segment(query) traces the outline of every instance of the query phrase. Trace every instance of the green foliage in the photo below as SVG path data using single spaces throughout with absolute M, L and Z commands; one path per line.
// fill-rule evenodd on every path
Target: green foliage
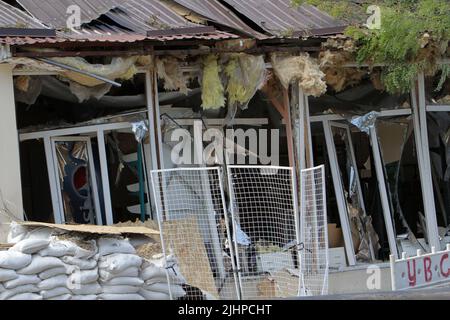
M 447 67 L 438 67 L 436 61 L 445 54 L 450 38 L 450 1 L 446 0 L 383 0 L 359 1 L 357 5 L 353 1 L 343 0 L 293 0 L 295 5 L 306 4 L 312 4 L 338 18 L 342 11 L 345 16 L 345 10 L 352 10 L 365 19 L 369 16 L 364 12 L 368 4 L 378 4 L 381 9 L 381 30 L 370 30 L 358 23 L 347 28 L 346 35 L 356 40 L 357 48 L 356 59 L 359 63 L 380 64 L 388 65 L 383 70 L 382 79 L 387 90 L 392 93 L 401 93 L 409 91 L 411 82 L 420 71 L 429 74 L 435 74 L 438 70 Z M 442 72 L 442 83 L 450 72 Z

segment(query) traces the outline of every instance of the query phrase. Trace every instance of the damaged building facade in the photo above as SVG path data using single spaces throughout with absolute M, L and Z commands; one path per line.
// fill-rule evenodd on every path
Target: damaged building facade
M 388 262 L 390 254 L 400 258 L 403 251 L 413 256 L 417 251 L 430 252 L 432 247 L 443 249 L 450 239 L 450 83 L 448 79 L 435 90 L 439 77 L 419 75 L 408 94 L 392 95 L 385 91 L 380 80 L 381 67 L 357 65 L 351 58 L 352 44 L 343 33 L 346 25 L 311 6 L 292 7 L 289 0 L 268 1 L 200 0 L 135 0 L 119 1 L 75 0 L 69 2 L 80 10 L 80 25 L 73 27 L 73 13 L 65 1 L 17 0 L 0 2 L 0 149 L 1 238 L 6 238 L 8 221 L 23 220 L 63 224 L 87 224 L 108 225 L 137 220 L 158 220 L 157 192 L 152 192 L 151 178 L 155 170 L 228 165 L 233 157 L 242 157 L 246 165 L 268 165 L 267 161 L 251 150 L 248 141 L 224 143 L 222 156 L 216 154 L 206 163 L 174 161 L 173 150 L 183 140 L 192 147 L 192 158 L 208 144 L 204 139 L 173 139 L 175 131 L 202 137 L 206 130 L 252 130 L 259 141 L 267 139 L 266 159 L 271 150 L 277 154 L 277 166 L 293 168 L 297 190 L 294 199 L 301 199 L 300 171 L 324 164 L 325 174 L 330 292 L 366 291 L 365 280 L 360 284 L 354 279 L 364 279 L 367 265 L 379 264 L 386 279 L 379 289 L 390 290 Z M 261 129 L 277 130 L 276 140 L 261 134 Z M 251 224 L 240 223 L 243 232 L 251 235 Z

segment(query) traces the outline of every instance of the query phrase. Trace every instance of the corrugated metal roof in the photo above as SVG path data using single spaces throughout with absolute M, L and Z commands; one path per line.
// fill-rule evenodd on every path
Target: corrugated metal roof
M 149 30 L 153 30 L 175 28 L 183 28 L 195 25 L 177 14 L 159 0 L 57 0 L 18 0 L 19 3 L 32 15 L 41 21 L 55 28 L 62 29 L 67 27 L 67 8 L 72 5 L 76 5 L 80 7 L 81 17 L 81 22 L 84 24 L 90 23 L 98 19 L 103 15 L 120 25 L 132 31 L 144 33 Z
M 34 17 L 44 23 L 53 28 L 59 29 L 66 28 L 69 15 L 67 11 L 70 6 L 75 5 L 80 8 L 81 18 L 81 23 L 87 23 L 98 18 L 99 17 L 127 0 L 49 0 L 17 0 L 18 3 L 29 13 Z
M 181 28 L 192 27 L 198 25 L 188 21 L 174 12 L 167 6 L 163 3 L 157 0 L 128 0 L 119 5 L 117 9 L 111 10 L 105 14 L 105 15 L 116 23 L 133 31 L 145 33 L 150 30 L 174 29 Z
M 327 14 L 321 11 L 315 7 L 310 5 L 304 5 L 297 7 L 292 6 L 291 0 L 223 0 L 267 32 L 276 36 L 285 35 L 297 31 L 308 31 L 316 29 L 334 28 L 339 26 L 343 26 L 343 23 L 336 20 Z
M 0 1 L 0 27 L 13 27 L 40 28 L 46 28 L 44 25 L 35 19 L 34 19 L 24 12 L 10 5 Z
M 230 10 L 224 6 L 217 0 L 173 0 L 178 4 L 200 15 L 213 22 L 238 30 L 247 34 L 255 36 L 258 38 L 264 38 L 264 35 L 252 29 Z
M 180 29 L 180 35 L 147 34 L 148 31 L 189 28 L 203 26 L 187 20 L 182 14 L 172 8 L 167 1 L 159 0 L 17 0 L 32 16 L 23 11 L 6 4 L 0 0 L 0 26 L 24 25 L 28 28 L 54 28 L 59 30 L 57 38 L 21 37 L 0 38 L 0 43 L 5 43 L 18 45 L 25 44 L 73 42 L 133 42 L 145 40 L 167 41 L 193 39 L 219 40 L 237 38 L 233 33 L 219 31 L 213 32 L 200 31 L 193 34 L 183 34 Z M 182 6 L 214 23 L 252 35 L 257 38 L 262 39 L 277 36 L 285 36 L 288 31 L 302 31 L 314 29 L 328 29 L 319 34 L 333 34 L 333 30 L 327 30 L 342 24 L 312 6 L 303 6 L 299 8 L 290 7 L 291 0 L 222 0 L 229 4 L 225 4 L 217 0 L 170 0 L 178 6 Z M 66 20 L 69 15 L 66 11 L 70 5 L 77 5 L 81 8 L 82 28 L 76 32 L 67 32 Z M 269 33 L 271 36 L 263 35 L 239 18 L 239 14 L 232 13 L 234 9 Z M 235 9 L 226 7 L 229 5 Z

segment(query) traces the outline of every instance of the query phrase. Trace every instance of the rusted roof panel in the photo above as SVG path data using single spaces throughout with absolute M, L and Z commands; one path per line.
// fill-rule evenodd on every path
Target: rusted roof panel
M 172 35 L 170 36 L 149 36 L 132 33 L 127 34 L 125 33 L 121 33 L 103 34 L 95 33 L 76 35 L 72 35 L 71 37 L 43 38 L 21 37 L 4 37 L 0 38 L 0 44 L 19 45 L 50 44 L 74 42 L 81 43 L 99 43 L 103 42 L 108 43 L 108 42 L 119 43 L 130 43 L 147 40 L 150 41 L 158 41 L 165 42 L 179 40 L 218 40 L 237 39 L 239 36 L 229 33 L 221 31 L 215 31 L 217 32 L 206 34 Z
M 295 8 L 291 3 L 291 0 L 223 0 L 267 32 L 273 35 L 279 36 L 288 35 L 292 32 L 309 31 L 316 29 L 334 28 L 343 26 L 343 23 L 334 19 L 327 14 L 310 5 L 303 5 Z
M 115 23 L 133 31 L 143 33 L 149 30 L 190 27 L 195 25 L 177 14 L 159 0 L 57 0 L 18 0 L 19 3 L 33 16 L 52 27 L 61 29 L 67 27 L 67 19 L 69 16 L 67 12 L 68 7 L 72 5 L 76 5 L 80 7 L 81 17 L 81 23 L 87 24 L 95 21 L 104 15 Z
M 41 23 L 35 19 L 34 19 L 24 12 L 10 5 L 0 1 L 0 27 L 5 28 L 16 28 L 20 27 L 24 28 L 45 29 L 46 27 Z
M 236 15 L 230 10 L 224 6 L 217 0 L 173 0 L 178 4 L 202 16 L 211 21 L 231 28 L 259 38 L 264 38 L 264 35 L 256 31 L 251 28 L 246 24 Z

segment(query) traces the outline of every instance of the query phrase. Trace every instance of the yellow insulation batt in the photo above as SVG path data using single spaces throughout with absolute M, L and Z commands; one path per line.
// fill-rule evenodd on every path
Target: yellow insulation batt
M 266 72 L 265 64 L 263 56 L 254 56 L 242 53 L 237 54 L 232 54 L 228 63 L 224 70 L 228 78 L 227 92 L 228 94 L 228 101 L 230 105 L 238 105 L 244 109 L 253 97 L 258 89 L 264 81 Z
M 298 80 L 300 86 L 306 95 L 313 96 L 319 96 L 325 93 L 327 89 L 325 79 L 325 74 L 321 71 L 317 62 L 307 54 L 303 54 L 296 56 L 274 53 L 271 57 L 272 66 L 277 77 L 280 81 L 284 88 L 288 89 L 288 86 Z
M 326 83 L 332 87 L 337 93 L 347 88 L 355 85 L 361 82 L 362 79 L 367 72 L 358 68 L 352 68 L 344 67 L 345 64 L 349 62 L 354 60 L 352 53 L 347 52 L 343 51 L 337 52 L 332 52 L 328 50 L 327 51 L 321 52 L 319 57 L 320 63 L 320 69 L 325 73 L 325 77 Z
M 202 90 L 202 107 L 205 109 L 216 109 L 225 106 L 224 88 L 221 81 L 220 77 L 220 73 L 221 69 L 218 63 L 218 57 L 213 54 L 205 57 L 203 61 L 203 67 Z
M 156 63 L 158 78 L 164 80 L 164 88 L 169 91 L 179 91 L 185 94 L 189 93 L 187 85 L 189 78 L 183 72 L 181 65 L 178 59 L 174 57 L 169 57 L 162 58 L 157 58 Z

